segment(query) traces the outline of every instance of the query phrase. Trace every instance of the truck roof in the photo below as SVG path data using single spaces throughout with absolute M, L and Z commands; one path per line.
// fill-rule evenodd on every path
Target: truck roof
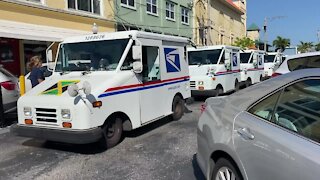
M 185 44 L 189 43 L 189 42 L 188 38 L 174 36 L 168 35 L 159 34 L 148 32 L 133 30 L 132 31 L 128 31 L 110 32 L 103 32 L 101 33 L 84 35 L 71 37 L 66 38 L 62 43 L 72 43 L 85 42 L 98 41 L 105 40 L 120 39 L 124 39 L 132 37 L 133 38 L 145 38 L 149 39 L 162 40 L 174 42 L 185 43 Z
M 212 50 L 226 48 L 240 50 L 240 48 L 239 47 L 224 45 L 215 45 L 211 46 L 200 46 L 196 48 L 192 47 L 188 48 L 188 51 L 197 51 L 208 50 Z
M 249 49 L 245 50 L 239 52 L 241 53 L 249 53 L 254 52 L 261 53 L 265 54 L 265 51 L 261 50 L 252 49 Z

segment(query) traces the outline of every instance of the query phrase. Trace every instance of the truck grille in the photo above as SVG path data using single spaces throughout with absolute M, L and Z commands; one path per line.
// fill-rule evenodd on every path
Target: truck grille
M 57 123 L 57 111 L 56 109 L 46 108 L 36 108 L 36 117 L 37 121 L 42 122 Z
M 196 86 L 196 82 L 194 81 L 190 81 L 190 87 L 195 88 Z

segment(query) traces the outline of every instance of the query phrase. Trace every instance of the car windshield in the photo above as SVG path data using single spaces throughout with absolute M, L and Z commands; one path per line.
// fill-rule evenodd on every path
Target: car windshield
M 62 44 L 60 47 L 58 58 L 55 70 L 56 72 L 77 71 L 111 71 L 116 69 L 123 53 L 128 43 L 129 39 L 117 39 L 119 40 L 96 41 L 90 42 L 70 43 Z
M 298 69 L 315 68 L 320 68 L 320 56 L 308 56 L 310 57 L 305 57 L 293 59 L 287 61 L 289 70 L 291 71 L 300 70 Z
M 250 59 L 252 53 L 240 53 L 240 59 L 241 63 L 248 63 Z
M 218 49 L 214 50 L 208 50 L 196 51 L 192 51 L 188 52 L 189 61 L 189 65 L 194 65 L 211 64 L 217 64 L 221 53 L 222 49 Z
M 275 59 L 275 55 L 265 55 L 265 63 L 273 63 Z

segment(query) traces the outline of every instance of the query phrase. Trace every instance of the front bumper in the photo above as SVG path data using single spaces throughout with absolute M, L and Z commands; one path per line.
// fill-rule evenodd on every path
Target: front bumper
M 217 95 L 217 91 L 214 89 L 212 90 L 191 90 L 191 95 L 194 96 L 215 96 Z
M 16 124 L 11 126 L 10 131 L 14 134 L 18 136 L 21 136 L 35 138 L 48 140 L 52 141 L 69 143 L 76 144 L 86 144 L 94 142 L 97 142 L 102 136 L 102 131 L 100 127 L 84 130 L 74 130 L 68 129 L 70 130 L 53 129 L 37 127 L 33 126 L 19 125 Z

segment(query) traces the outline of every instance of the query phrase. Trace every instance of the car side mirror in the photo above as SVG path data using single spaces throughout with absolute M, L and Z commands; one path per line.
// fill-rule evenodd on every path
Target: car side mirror
M 231 70 L 231 63 L 230 59 L 225 59 L 225 67 L 227 70 Z
M 133 64 L 133 72 L 138 74 L 142 73 L 143 69 L 142 61 L 134 61 Z

